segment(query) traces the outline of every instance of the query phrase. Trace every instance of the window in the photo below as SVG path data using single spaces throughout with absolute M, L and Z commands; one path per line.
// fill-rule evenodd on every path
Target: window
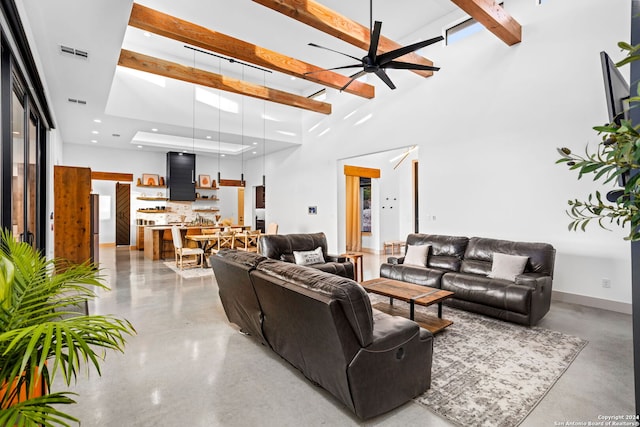
M 468 18 L 468 19 L 453 25 L 445 30 L 445 44 L 449 45 L 463 39 L 484 29 L 484 26 L 473 18 Z M 499 5 L 503 7 L 504 3 L 501 3 Z M 542 1 L 544 0 L 537 0 Z
M 364 178 L 360 177 L 360 195 L 361 217 L 361 231 L 367 233 L 371 232 L 371 178 Z

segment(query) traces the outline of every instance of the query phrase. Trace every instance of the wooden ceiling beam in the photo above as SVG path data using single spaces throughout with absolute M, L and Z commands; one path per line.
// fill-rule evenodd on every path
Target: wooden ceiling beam
M 252 0 L 255 2 L 285 15 L 364 50 L 368 51 L 370 43 L 370 29 L 340 14 L 313 0 Z M 419 55 L 414 52 L 403 56 L 397 59 L 398 61 L 433 66 L 432 61 Z M 402 45 L 381 35 L 379 42 L 378 49 L 379 54 L 400 48 Z M 433 75 L 432 71 L 411 70 L 417 74 L 426 77 Z
M 521 30 L 521 25 L 512 17 L 497 3 L 493 0 L 450 0 L 477 21 L 484 25 L 490 31 L 503 41 L 510 46 L 521 42 L 522 37 Z
M 307 110 L 325 114 L 331 114 L 331 104 L 259 85 L 233 78 L 164 60 L 128 50 L 122 49 L 119 60 L 118 65 L 166 77 L 225 91 Z
M 322 68 L 252 44 L 189 22 L 138 4 L 134 2 L 129 22 L 129 25 L 143 30 L 224 55 L 326 86 L 339 89 L 347 84 L 351 78 L 332 71 L 326 71 Z M 375 97 L 375 88 L 371 85 L 355 81 L 344 91 L 349 93 L 369 99 Z

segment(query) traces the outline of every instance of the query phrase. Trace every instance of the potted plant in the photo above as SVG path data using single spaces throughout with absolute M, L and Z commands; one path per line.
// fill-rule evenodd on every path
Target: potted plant
M 59 405 L 74 404 L 73 393 L 65 391 L 52 392 L 51 388 L 55 375 L 59 373 L 67 386 L 76 378 L 81 367 L 93 365 L 100 375 L 100 363 L 104 358 L 104 351 L 109 349 L 123 352 L 126 336 L 136 333 L 129 322 L 111 316 L 87 315 L 82 312 L 87 302 L 97 296 L 92 289 L 106 289 L 94 264 L 69 265 L 60 260 L 48 260 L 27 243 L 16 242 L 9 230 L 0 231 L 0 426 L 66 425 L 80 421 L 59 409 Z
M 614 123 L 593 128 L 601 135 L 601 141 L 593 153 L 587 148 L 584 156 L 573 153 L 567 148 L 558 148 L 561 158 L 555 163 L 564 163 L 572 170 L 578 171 L 578 178 L 587 175 L 593 175 L 593 180 L 603 180 L 604 184 L 614 182 L 622 175 L 626 177 L 626 183 L 616 196 L 614 201 L 605 200 L 599 191 L 589 195 L 586 201 L 576 199 L 568 201 L 570 208 L 567 212 L 571 219 L 569 230 L 585 230 L 588 224 L 593 221 L 605 229 L 610 223 L 621 226 L 630 225 L 630 232 L 626 239 L 640 242 L 640 172 L 640 125 L 635 125 L 629 120 L 621 120 L 619 124 Z M 633 46 L 620 41 L 619 47 L 627 53 L 626 57 L 615 65 L 619 67 L 640 59 L 640 45 Z M 629 98 L 630 104 L 640 102 L 640 94 Z

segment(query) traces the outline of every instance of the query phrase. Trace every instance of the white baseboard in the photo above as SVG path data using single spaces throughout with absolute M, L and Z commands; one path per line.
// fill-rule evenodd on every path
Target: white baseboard
M 632 306 L 630 303 L 626 303 L 608 300 L 592 297 L 568 293 L 553 290 L 552 293 L 552 301 L 564 302 L 598 308 L 625 314 L 632 314 Z

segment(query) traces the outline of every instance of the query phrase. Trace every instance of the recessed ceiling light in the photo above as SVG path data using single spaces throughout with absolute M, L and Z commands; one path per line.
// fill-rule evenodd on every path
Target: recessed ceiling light
M 183 153 L 187 153 L 187 150 L 183 150 Z
M 138 146 L 136 147 L 140 149 L 144 147 L 142 145 L 138 145 Z
M 221 154 L 221 157 L 226 157 L 226 155 L 225 154 Z
M 277 132 L 284 135 L 291 136 L 296 136 L 296 134 L 292 132 L 279 130 Z
M 207 134 L 206 139 L 211 139 L 212 138 L 209 134 L 208 136 Z
M 153 132 L 157 132 L 159 130 L 157 128 L 153 128 L 151 129 Z
M 98 141 L 94 139 L 95 140 L 91 140 L 92 143 L 97 143 Z
M 20 132 L 16 131 L 11 132 L 15 135 L 20 135 Z
M 296 77 L 292 76 L 291 79 L 292 81 L 296 80 Z
M 258 145 L 258 142 L 253 142 L 253 145 Z
M 94 130 L 93 132 L 92 130 L 92 134 L 99 134 L 99 132 Z
M 101 119 L 94 119 L 94 122 L 97 123 L 101 123 L 102 122 Z
M 251 152 L 254 154 L 257 154 L 257 152 L 255 151 Z

